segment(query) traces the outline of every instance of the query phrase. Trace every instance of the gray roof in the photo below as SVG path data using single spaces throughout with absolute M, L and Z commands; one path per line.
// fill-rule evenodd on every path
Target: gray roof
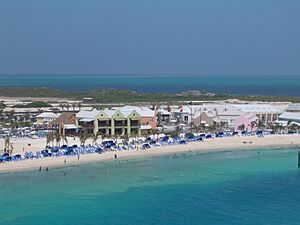
M 76 114 L 77 119 L 78 118 L 87 118 L 94 119 L 100 112 L 100 111 L 93 109 L 95 110 L 89 111 L 82 110 L 80 111 Z
M 300 105 L 289 105 L 286 110 L 289 111 L 300 111 Z
M 280 110 L 279 110 L 273 106 L 266 104 L 233 104 L 233 106 L 240 110 L 244 112 L 259 113 L 272 113 L 276 114 L 280 113 Z
M 294 121 L 292 120 L 300 121 L 300 113 L 286 112 L 282 113 L 279 117 L 279 121 L 281 119 L 282 121 L 282 119 L 286 120 L 290 120 Z

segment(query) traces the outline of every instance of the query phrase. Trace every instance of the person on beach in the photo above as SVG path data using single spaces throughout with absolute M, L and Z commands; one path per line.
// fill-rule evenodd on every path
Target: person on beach
M 79 162 L 80 157 L 79 153 L 77 156 Z
M 118 155 L 117 157 L 117 154 L 114 154 L 114 158 L 117 159 Z
M 64 161 L 64 164 L 66 164 L 66 158 Z
M 11 144 L 10 147 L 10 154 L 11 156 L 14 149 L 13 144 Z
M 39 171 L 41 171 L 42 167 L 41 169 L 41 165 L 39 168 Z

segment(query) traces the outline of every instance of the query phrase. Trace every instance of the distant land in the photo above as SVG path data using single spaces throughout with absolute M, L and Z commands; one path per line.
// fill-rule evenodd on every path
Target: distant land
M 187 91 L 179 93 L 158 92 L 154 93 L 142 93 L 129 90 L 107 89 L 101 89 L 86 91 L 66 91 L 44 87 L 39 88 L 29 87 L 12 87 L 8 88 L 0 88 L 0 96 L 5 97 L 20 98 L 18 97 L 39 98 L 44 98 L 49 100 L 54 99 L 61 98 L 73 100 L 82 100 L 86 103 L 102 103 L 106 104 L 113 103 L 149 103 L 153 104 L 160 103 L 175 103 L 187 101 L 192 101 L 195 103 L 203 101 L 223 101 L 235 99 L 243 101 L 277 102 L 287 102 L 300 103 L 300 96 L 271 96 L 249 95 L 216 94 L 208 92 L 192 91 Z
M 209 92 L 217 94 L 244 95 L 269 96 L 300 96 L 300 75 L 236 75 L 190 75 L 174 75 L 168 74 L 154 75 L 146 74 L 140 75 L 136 74 L 130 75 L 126 74 L 104 75 L 74 75 L 70 74 L 66 75 L 40 75 L 36 74 L 32 75 L 28 74 L 8 75 L 2 74 L 0 77 L 0 88 L 19 87 L 46 87 L 52 89 L 56 89 L 64 91 L 79 92 L 85 91 L 109 89 L 128 90 L 135 91 L 139 93 L 181 93 L 187 91 L 194 90 L 202 92 Z

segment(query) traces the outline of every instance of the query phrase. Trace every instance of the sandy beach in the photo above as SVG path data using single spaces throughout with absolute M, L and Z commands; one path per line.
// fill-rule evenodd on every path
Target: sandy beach
M 258 137 L 254 136 L 244 137 L 228 137 L 206 140 L 203 142 L 192 142 L 185 145 L 178 145 L 154 147 L 147 150 L 133 150 L 113 152 L 107 152 L 100 154 L 93 154 L 81 155 L 79 161 L 76 156 L 71 156 L 55 158 L 48 158 L 27 160 L 15 162 L 3 163 L 0 164 L 0 172 L 31 170 L 38 170 L 40 166 L 44 169 L 47 167 L 49 168 L 78 165 L 79 164 L 96 162 L 108 160 L 114 160 L 114 155 L 117 154 L 119 160 L 140 157 L 153 156 L 160 155 L 181 153 L 190 151 L 195 152 L 201 152 L 231 150 L 254 149 L 260 148 L 285 147 L 293 147 L 300 146 L 300 135 L 271 135 L 273 136 Z M 45 145 L 45 139 L 22 139 L 20 140 L 11 140 L 15 147 L 14 154 L 22 153 L 24 147 L 26 151 L 34 151 L 43 149 Z M 79 139 L 70 139 L 68 144 L 79 144 Z M 3 144 L 3 140 L 1 140 L 1 147 Z M 88 144 L 90 140 L 86 143 Z

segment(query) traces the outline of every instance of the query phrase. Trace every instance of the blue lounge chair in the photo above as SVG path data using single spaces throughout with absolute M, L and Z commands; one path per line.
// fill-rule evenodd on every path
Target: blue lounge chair
M 186 144 L 188 143 L 184 140 L 180 140 L 179 143 L 180 144 Z
M 213 135 L 209 134 L 204 137 L 207 139 L 211 139 L 213 137 L 211 136 Z

